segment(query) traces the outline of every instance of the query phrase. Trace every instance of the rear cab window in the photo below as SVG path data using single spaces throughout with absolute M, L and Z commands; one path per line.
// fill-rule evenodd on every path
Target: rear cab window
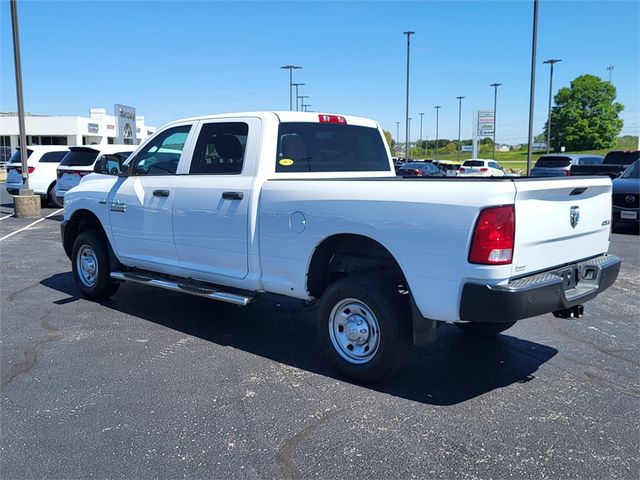
M 571 158 L 567 157 L 551 156 L 542 156 L 537 160 L 535 167 L 546 168 L 560 168 L 569 167 L 571 164 Z
M 391 172 L 391 165 L 380 133 L 376 128 L 338 123 L 284 122 L 279 125 L 275 172 L 280 173 L 307 172 Z

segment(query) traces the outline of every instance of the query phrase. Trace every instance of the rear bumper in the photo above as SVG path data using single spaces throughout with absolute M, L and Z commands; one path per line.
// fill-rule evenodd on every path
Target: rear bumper
M 553 270 L 510 281 L 507 285 L 493 285 L 466 283 L 463 289 L 460 311 L 460 319 L 464 321 L 483 322 L 510 322 L 573 307 L 592 299 L 613 284 L 618 276 L 621 260 L 615 256 L 607 254 Z M 565 289 L 568 284 L 574 288 Z

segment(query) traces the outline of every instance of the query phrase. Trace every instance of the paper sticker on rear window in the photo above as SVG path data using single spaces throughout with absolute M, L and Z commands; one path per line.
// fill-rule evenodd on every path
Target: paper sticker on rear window
M 282 166 L 292 166 L 294 163 L 295 162 L 291 159 L 286 158 L 284 159 L 280 159 L 278 163 Z

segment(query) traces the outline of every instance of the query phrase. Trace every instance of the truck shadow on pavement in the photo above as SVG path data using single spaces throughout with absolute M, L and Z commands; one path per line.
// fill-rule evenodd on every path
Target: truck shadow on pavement
M 111 300 L 101 302 L 102 306 L 113 311 L 104 321 L 117 317 L 120 312 L 223 346 L 228 346 L 304 370 L 343 381 L 347 381 L 329 367 L 322 354 L 316 335 L 314 308 L 301 302 L 281 297 L 269 296 L 261 297 L 248 307 L 242 308 L 201 298 L 133 284 L 123 284 Z M 428 347 L 416 349 L 404 368 L 390 382 L 380 385 L 367 385 L 363 387 L 414 401 L 441 406 L 458 404 L 503 387 L 535 380 L 534 372 L 558 353 L 557 349 L 504 334 L 488 339 L 471 338 L 452 325 L 443 325 L 438 331 L 438 339 Z M 55 274 L 40 284 L 70 296 L 53 302 L 60 305 L 80 300 L 71 272 Z

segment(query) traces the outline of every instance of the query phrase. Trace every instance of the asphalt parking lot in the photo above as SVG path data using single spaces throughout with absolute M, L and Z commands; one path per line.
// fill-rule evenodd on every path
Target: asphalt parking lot
M 345 382 L 327 367 L 314 336 L 314 309 L 299 303 L 266 296 L 245 309 L 190 296 L 125 284 L 109 302 L 93 303 L 79 298 L 59 238 L 59 215 L 54 208 L 42 210 L 47 219 L 19 232 L 34 220 L 13 219 L 10 198 L 2 190 L 0 214 L 1 312 L 0 352 L 1 400 L 0 478 L 46 478 L 414 478 L 637 478 L 640 473 L 640 323 L 640 238 L 628 230 L 612 234 L 611 251 L 625 260 L 616 285 L 587 305 L 583 320 L 562 320 L 546 315 L 526 320 L 494 339 L 478 341 L 447 325 L 439 329 L 439 340 L 429 348 L 416 350 L 407 368 L 390 383 L 372 388 Z

